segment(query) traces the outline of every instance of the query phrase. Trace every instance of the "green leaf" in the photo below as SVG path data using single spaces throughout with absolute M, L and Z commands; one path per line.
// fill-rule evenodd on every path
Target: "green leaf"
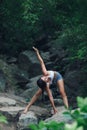
M 7 118 L 1 114 L 0 115 L 0 122 L 5 123 L 7 124 L 8 122 L 7 123 Z
M 72 116 L 73 118 L 77 118 L 80 117 L 80 111 L 78 110 L 76 110 L 72 112 Z
M 78 97 L 77 96 L 78 108 L 79 106 L 82 112 L 87 112 L 87 97 L 83 99 L 84 98 Z
M 84 103 L 84 101 L 82 97 L 77 97 L 77 99 L 78 107 L 82 108 Z
M 72 119 L 71 113 L 68 111 L 67 112 L 63 112 L 64 116 L 68 119 Z
M 70 112 L 66 111 L 67 112 L 63 112 L 64 115 L 70 115 Z
M 79 126 L 82 126 L 80 125 L 84 126 L 87 122 L 84 122 L 86 121 L 82 118 L 78 118 L 77 121 Z
M 74 124 L 65 124 L 65 129 L 63 130 L 75 130 L 77 126 L 77 122 L 72 123 Z
M 83 129 L 82 125 L 81 127 L 79 127 L 75 130 L 83 130 Z
M 31 124 L 30 123 L 29 128 L 31 128 L 31 130 L 38 130 L 38 126 L 35 124 Z
M 87 105 L 86 105 L 81 108 L 81 112 L 86 112 L 87 114 Z
M 40 121 L 38 125 L 40 129 L 45 127 L 45 123 L 42 121 Z
M 59 125 L 56 121 L 52 121 L 50 122 L 45 124 L 45 126 L 49 129 L 58 130 Z

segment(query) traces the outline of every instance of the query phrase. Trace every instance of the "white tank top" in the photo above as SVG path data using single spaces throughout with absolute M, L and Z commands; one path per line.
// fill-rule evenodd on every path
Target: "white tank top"
M 54 71 L 47 71 L 49 72 L 49 76 L 48 76 L 50 79 L 50 83 L 51 85 L 54 77 Z

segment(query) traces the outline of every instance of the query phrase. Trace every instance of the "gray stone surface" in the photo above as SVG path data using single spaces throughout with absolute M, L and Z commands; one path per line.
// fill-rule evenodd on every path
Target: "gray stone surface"
M 1 113 L 8 118 L 6 119 L 10 121 L 16 120 L 15 119 L 18 113 L 19 112 L 25 109 L 23 108 L 25 107 L 15 106 L 9 106 L 7 107 L 1 107 L 0 109 L 0 113 Z
M 57 108 L 58 112 L 58 113 L 55 114 L 51 117 L 45 120 L 45 122 L 55 121 L 58 122 L 65 122 L 69 123 L 67 122 L 72 122 L 72 118 L 68 117 L 67 117 L 62 113 L 66 111 L 66 109 L 62 106 L 63 107 L 59 107 Z
M 15 106 L 16 104 L 16 100 L 11 99 L 11 98 L 4 97 L 0 97 L 0 106 Z
M 34 112 L 30 111 L 26 114 L 22 114 L 19 118 L 19 120 L 17 124 L 17 130 L 22 130 L 28 128 L 28 125 L 32 123 L 37 124 L 38 122 L 38 121 L 37 117 L 36 117 Z

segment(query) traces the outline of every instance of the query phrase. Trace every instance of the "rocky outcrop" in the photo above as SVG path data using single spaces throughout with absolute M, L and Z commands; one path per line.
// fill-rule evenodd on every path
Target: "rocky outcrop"
M 7 91 L 9 90 L 7 89 L 12 87 L 17 89 L 13 90 L 16 94 L 24 97 L 30 99 L 34 94 L 37 90 L 38 88 L 36 83 L 37 79 L 41 76 L 41 68 L 35 53 L 33 50 L 27 50 L 22 52 L 21 52 L 16 60 L 16 62 L 8 62 L 10 59 L 12 58 L 8 59 L 9 60 L 6 62 L 10 64 L 9 65 L 7 64 L 1 60 L 0 61 L 0 68 L 2 68 L 0 72 L 1 72 L 1 79 L 0 81 L 1 85 L 0 85 L 2 90 Z M 80 86 L 84 84 L 85 78 L 87 76 L 80 76 L 83 75 L 84 75 L 85 72 L 82 74 L 81 71 L 80 67 L 82 66 L 82 62 L 76 61 L 75 61 L 71 63 L 69 58 L 67 52 L 66 48 L 63 47 L 63 43 L 61 46 L 61 40 L 58 39 L 42 45 L 40 41 L 40 43 L 36 43 L 36 46 L 40 49 L 40 53 L 46 65 L 46 68 L 49 70 L 54 70 L 58 71 L 62 74 L 64 78 L 66 91 L 69 98 L 71 100 L 73 94 L 75 98 L 76 96 L 75 91 L 78 90 L 79 93 L 80 91 Z M 56 100 L 58 97 L 57 95 L 59 95 L 58 90 L 57 91 L 54 90 L 52 89 L 53 94 Z M 54 87 L 55 89 L 57 88 L 55 87 Z M 40 48 L 41 46 L 41 50 Z M 32 90 L 32 94 L 31 92 Z M 56 92 L 56 94 L 54 93 Z M 44 49 L 45 48 L 47 49 Z
M 31 77 L 33 76 L 33 77 L 39 74 L 41 74 L 39 70 L 40 66 L 39 61 L 38 61 L 36 56 L 34 52 L 32 51 L 25 51 L 21 53 L 20 54 L 18 58 L 18 64 L 21 69 L 24 70 L 28 71 L 28 72 L 33 74 L 28 76 Z M 36 69 L 33 68 L 38 68 Z
M 0 108 L 0 113 L 1 113 L 5 116 L 7 117 L 8 122 L 14 122 L 18 121 L 19 116 L 18 118 L 17 116 L 19 112 L 24 110 L 24 107 L 18 106 L 13 106 L 15 107 L 11 106 L 6 106 L 8 107 L 4 107 Z
M 22 114 L 19 118 L 19 120 L 17 124 L 17 130 L 21 130 L 26 129 L 30 126 L 27 126 L 32 123 L 37 124 L 38 122 L 38 118 L 36 117 L 34 112 L 30 111 L 26 114 Z
M 19 95 L 21 96 L 29 99 L 31 99 L 31 98 L 35 93 L 38 89 L 37 82 L 37 81 L 40 77 L 41 75 L 30 79 L 30 82 L 26 84 L 25 88 L 26 86 L 27 89 L 23 92 Z
M 5 97 L 0 97 L 0 107 L 2 106 L 6 107 L 4 106 L 16 106 L 16 101 L 12 99 Z
M 45 122 L 55 121 L 58 122 L 64 122 L 68 123 L 72 122 L 72 118 L 70 117 L 67 118 L 63 113 L 67 111 L 66 110 L 62 105 L 61 107 L 57 107 L 58 113 L 57 113 L 51 117 L 45 120 Z
M 9 59 L 6 64 L 6 62 L 2 60 L 0 60 L 0 89 L 5 92 L 8 92 L 8 96 L 5 97 L 1 96 L 0 107 L 0 112 L 6 116 L 9 122 L 12 118 L 12 121 L 18 122 L 18 124 L 16 124 L 17 128 L 20 130 L 25 127 L 26 129 L 27 127 L 27 123 L 36 123 L 40 120 L 44 120 L 47 122 L 51 120 L 54 120 L 59 122 L 62 121 L 67 122 L 71 120 L 72 119 L 67 120 L 62 113 L 65 109 L 63 106 L 62 108 L 63 102 L 61 98 L 60 95 L 58 88 L 55 85 L 51 86 L 51 90 L 54 97 L 54 101 L 56 105 L 58 108 L 58 112 L 57 114 L 52 116 L 52 113 L 50 112 L 51 108 L 50 104 L 49 99 L 46 93 L 44 93 L 45 97 L 45 103 L 42 102 L 41 98 L 36 102 L 36 106 L 32 106 L 28 114 L 24 115 L 23 114 L 22 112 L 26 104 L 25 100 L 29 101 L 35 93 L 36 92 L 38 88 L 36 83 L 38 78 L 41 76 L 41 68 L 39 63 L 35 54 L 35 52 L 28 50 L 27 51 L 21 52 L 18 57 L 18 59 Z M 82 65 L 82 61 L 78 62 L 80 61 L 77 60 L 71 63 L 69 58 L 67 52 L 66 48 L 63 47 L 60 40 L 54 40 L 54 41 L 42 45 L 41 42 L 37 42 L 36 45 L 40 50 L 41 55 L 43 58 L 45 63 L 48 70 L 55 70 L 60 72 L 63 76 L 65 84 L 65 88 L 69 102 L 69 103 L 72 107 L 76 105 L 76 97 L 81 91 L 83 87 L 86 80 L 87 75 L 84 70 L 82 73 L 81 69 Z M 12 93 L 17 95 L 13 96 Z
M 14 75 L 14 71 L 16 71 L 15 67 L 13 67 L 9 65 L 4 61 L 1 59 L 0 60 L 0 91 L 5 92 L 9 90 L 10 88 L 10 90 L 14 88 L 16 85 L 16 78 L 15 80 L 13 73 Z M 14 69 L 13 70 L 13 68 L 14 68 Z
M 11 125 L 11 128 L 8 129 L 14 130 L 17 129 L 15 130 L 20 130 L 27 129 L 29 125 L 30 124 L 34 123 L 35 124 L 39 124 L 37 123 L 41 120 L 45 120 L 45 122 L 47 122 L 52 120 L 59 121 L 57 122 L 61 121 L 65 121 L 66 118 L 62 115 L 62 112 L 66 111 L 65 110 L 64 106 L 63 108 L 62 106 L 57 108 L 58 109 L 58 113 L 57 114 L 52 116 L 51 106 L 49 104 L 50 104 L 49 102 L 46 106 L 48 106 L 49 105 L 49 107 L 45 108 L 45 105 L 44 103 L 43 106 L 39 104 L 39 106 L 32 105 L 30 109 L 30 111 L 25 114 L 23 114 L 23 111 L 25 107 L 26 101 L 25 103 L 21 97 L 21 101 L 19 96 L 19 100 L 18 102 L 18 97 L 16 97 L 13 95 L 11 95 L 11 99 L 10 97 L 9 99 L 10 95 L 6 95 L 6 97 L 4 94 L 3 98 L 1 94 L 0 99 L 2 99 L 2 102 L 0 104 L 1 104 L 0 109 L 0 113 L 2 113 L 5 117 L 6 115 L 9 125 Z M 2 130 L 3 129 L 6 128 L 6 125 L 1 125 Z M 70 119 L 66 120 L 69 121 L 69 120 Z

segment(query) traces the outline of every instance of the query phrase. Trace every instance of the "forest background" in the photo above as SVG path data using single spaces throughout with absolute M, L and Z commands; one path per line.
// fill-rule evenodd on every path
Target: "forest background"
M 70 60 L 70 63 L 75 61 L 76 60 L 82 61 L 80 62 L 83 63 L 81 70 L 87 74 L 87 0 L 36 0 L 17 0 L 19 1 L 11 0 L 1 0 L 0 3 L 0 54 L 5 55 L 10 55 L 18 57 L 19 53 L 25 50 L 30 49 L 37 43 L 38 39 L 41 38 L 45 37 L 46 38 L 46 42 L 49 41 L 49 42 L 53 40 L 59 39 L 60 42 L 56 44 L 60 44 L 65 48 L 69 55 L 68 56 Z M 87 96 L 87 80 L 85 83 L 85 87 L 83 87 L 84 91 L 83 96 Z M 45 44 L 43 40 L 41 44 Z

